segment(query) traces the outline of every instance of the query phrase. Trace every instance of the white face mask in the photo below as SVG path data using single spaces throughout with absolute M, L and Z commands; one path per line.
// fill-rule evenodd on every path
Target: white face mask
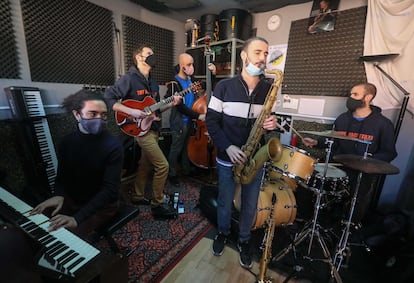
M 259 76 L 263 74 L 263 72 L 264 66 L 260 67 L 260 68 L 250 62 L 249 62 L 245 69 L 251 76 Z M 250 61 L 247 57 L 246 60 L 246 61 Z
M 258 67 L 251 63 L 250 62 L 246 68 L 246 71 L 252 76 L 259 76 L 263 74 L 263 69 Z

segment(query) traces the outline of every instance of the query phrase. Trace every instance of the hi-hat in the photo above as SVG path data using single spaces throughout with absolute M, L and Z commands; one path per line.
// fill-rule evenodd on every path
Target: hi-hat
M 312 134 L 315 135 L 319 136 L 328 137 L 332 138 L 345 140 L 354 141 L 367 144 L 371 144 L 373 142 L 362 140 L 357 138 L 346 136 L 345 136 L 339 132 L 335 131 L 329 131 L 331 130 L 327 131 L 320 131 L 322 132 L 314 131 L 300 131 L 300 133 Z
M 396 57 L 400 55 L 397 53 L 392 53 L 388 54 L 372 55 L 363 56 L 360 56 L 360 60 L 364 61 L 365 62 L 378 62 L 396 58 Z
M 384 161 L 368 157 L 365 158 L 362 156 L 350 154 L 344 154 L 342 155 L 337 155 L 333 157 L 334 160 L 340 162 L 345 166 L 358 171 L 369 174 L 397 174 L 400 172 L 399 169 L 391 164 Z

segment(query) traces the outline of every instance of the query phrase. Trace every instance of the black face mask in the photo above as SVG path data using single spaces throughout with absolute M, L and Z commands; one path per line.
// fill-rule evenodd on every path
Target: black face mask
M 364 103 L 361 98 L 361 100 L 357 100 L 351 97 L 349 97 L 346 103 L 346 107 L 352 112 L 361 107 L 365 104 Z
M 146 56 L 145 63 L 147 64 L 152 68 L 154 68 L 156 64 L 156 59 L 154 55 L 155 54 L 153 54 L 149 55 L 147 58 Z

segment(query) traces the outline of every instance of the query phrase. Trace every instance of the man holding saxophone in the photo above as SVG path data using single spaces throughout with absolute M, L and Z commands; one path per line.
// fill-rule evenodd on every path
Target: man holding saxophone
M 222 255 L 227 239 L 230 234 L 232 209 L 234 196 L 237 183 L 233 171 L 236 166 L 246 164 L 250 156 L 242 149 L 246 144 L 252 131 L 264 132 L 264 130 L 274 130 L 277 126 L 277 120 L 275 115 L 266 114 L 261 125 L 254 129 L 256 125 L 255 120 L 263 114 L 267 95 L 271 91 L 272 84 L 264 78 L 264 70 L 268 53 L 268 42 L 260 37 L 254 37 L 245 41 L 240 55 L 242 60 L 242 70 L 241 74 L 229 79 L 221 80 L 216 86 L 209 103 L 206 118 L 206 124 L 210 135 L 218 151 L 217 156 L 218 188 L 217 211 L 218 232 L 214 240 L 212 248 L 214 255 L 218 256 Z M 249 184 L 241 183 L 241 202 L 239 222 L 238 248 L 240 252 L 239 260 L 242 267 L 251 268 L 252 264 L 249 241 L 250 241 L 252 224 L 254 220 L 256 212 L 261 180 L 263 173 L 261 168 Z M 271 92 L 276 96 L 277 89 Z

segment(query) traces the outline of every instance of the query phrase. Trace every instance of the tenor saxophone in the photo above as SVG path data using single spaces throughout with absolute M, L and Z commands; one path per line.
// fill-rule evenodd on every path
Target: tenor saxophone
M 270 159 L 276 162 L 281 158 L 282 150 L 283 148 L 278 138 L 271 138 L 268 143 L 259 149 L 261 139 L 265 131 L 262 126 L 264 121 L 270 114 L 277 96 L 277 93 L 283 79 L 283 72 L 279 70 L 266 70 L 267 73 L 277 75 L 271 87 L 268 92 L 261 112 L 254 124 L 247 140 L 246 144 L 241 147 L 241 149 L 246 156 L 247 160 L 244 164 L 238 164 L 233 166 L 233 176 L 236 183 L 247 184 L 251 183 L 258 171 L 268 159 Z
M 271 283 L 272 281 L 271 279 L 266 277 L 266 274 L 268 263 L 271 257 L 272 242 L 273 240 L 275 229 L 274 211 L 274 207 L 276 202 L 276 195 L 273 191 L 272 196 L 272 204 L 270 214 L 266 222 L 266 229 L 262 244 L 263 249 L 259 267 L 259 272 L 257 276 L 257 283 Z

